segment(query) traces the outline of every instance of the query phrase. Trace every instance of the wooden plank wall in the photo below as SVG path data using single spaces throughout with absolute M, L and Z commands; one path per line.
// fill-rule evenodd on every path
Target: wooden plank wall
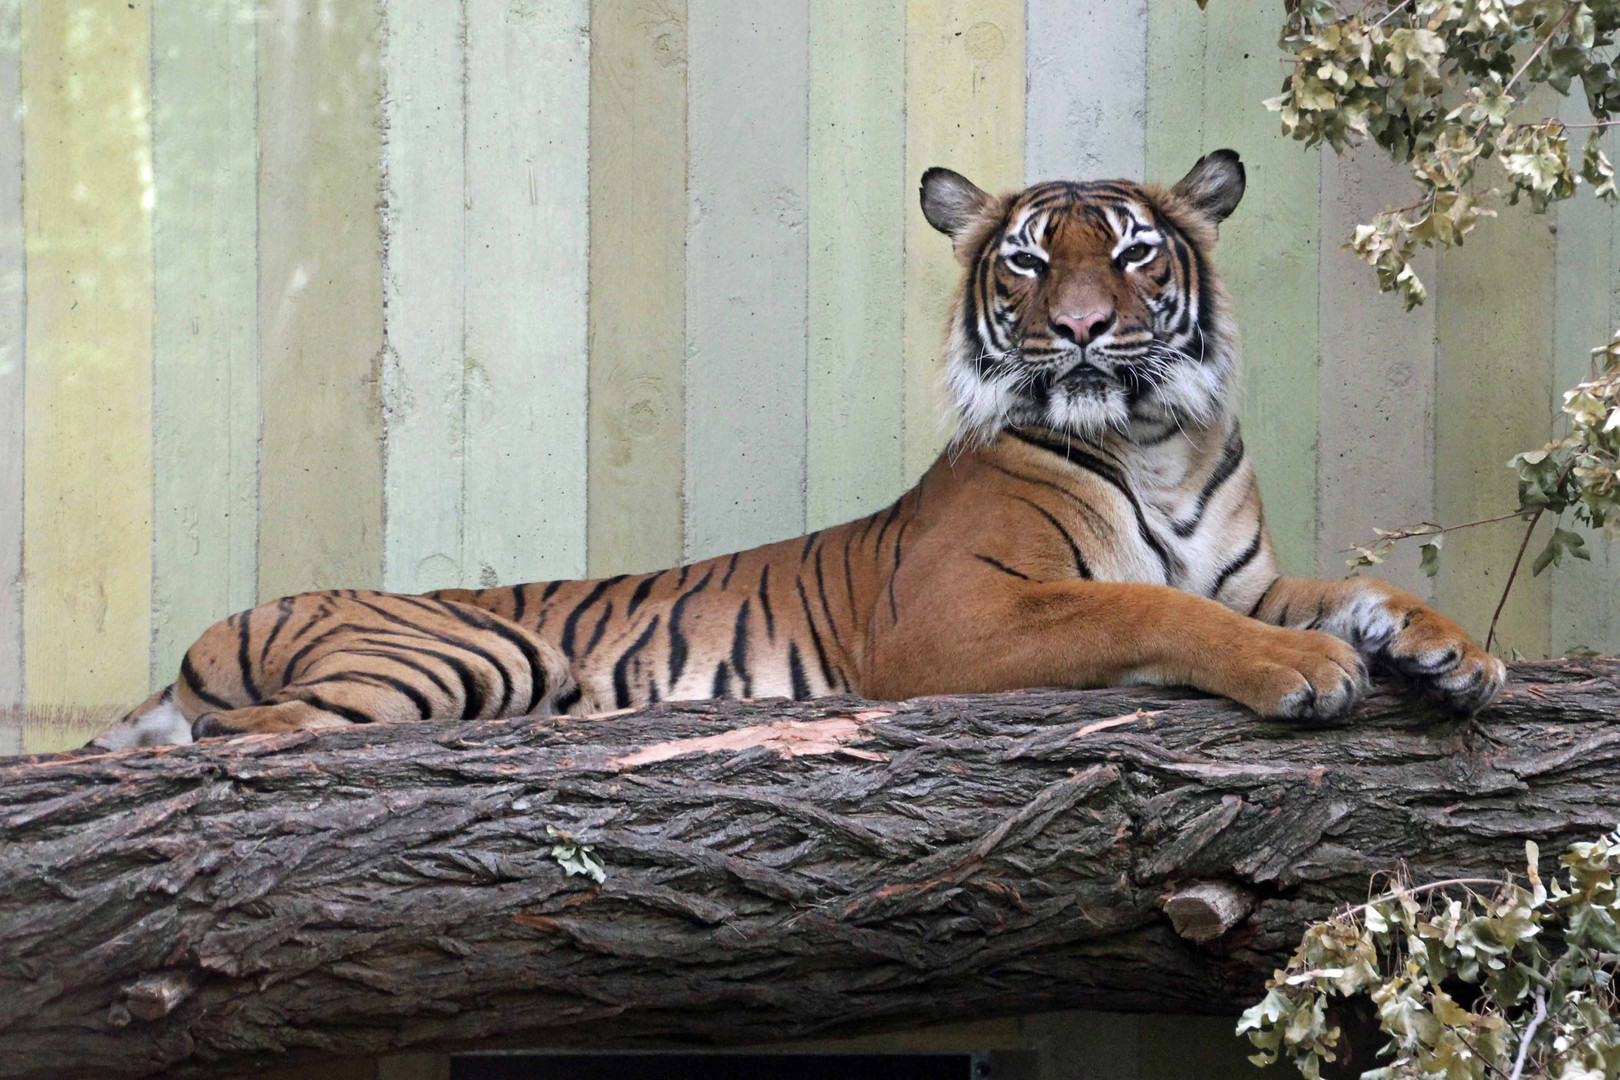
M 1203 15 L 1188 0 L 799 0 L 748 15 L 723 0 L 405 1 L 343 6 L 308 0 L 90 0 L 74 7 L 26 0 L 0 10 L 0 95 L 29 107 L 0 110 L 0 698 L 98 707 L 128 701 L 168 679 L 185 644 L 211 621 L 256 599 L 328 584 L 409 589 L 646 569 L 820 527 L 883 505 L 918 475 L 950 430 L 938 391 L 941 322 L 958 267 L 915 207 L 918 175 L 942 163 L 995 190 L 1064 175 L 1178 178 L 1201 153 L 1230 144 L 1248 162 L 1250 195 L 1223 231 L 1219 255 L 1246 335 L 1245 424 L 1284 564 L 1297 572 L 1343 573 L 1343 548 L 1380 526 L 1499 513 L 1513 496 L 1506 457 L 1545 438 L 1555 389 L 1572 381 L 1620 311 L 1612 211 L 1583 200 L 1546 219 L 1508 212 L 1462 251 L 1424 268 L 1435 300 L 1414 314 L 1381 296 L 1341 243 L 1353 224 L 1404 195 L 1403 171 L 1368 153 L 1346 161 L 1300 151 L 1257 103 L 1276 86 L 1275 13 L 1263 5 L 1215 4 Z M 1578 647 L 1620 648 L 1619 558 L 1595 542 L 1596 558 L 1523 583 L 1503 618 L 1503 643 L 1530 655 Z M 1416 552 L 1398 554 L 1387 571 L 1483 631 L 1518 535 L 1505 527 L 1449 539 L 1438 580 L 1418 574 Z

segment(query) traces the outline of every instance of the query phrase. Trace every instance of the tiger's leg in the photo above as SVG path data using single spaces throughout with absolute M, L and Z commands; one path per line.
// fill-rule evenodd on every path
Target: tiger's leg
M 1001 691 L 1034 686 L 1095 687 L 1136 683 L 1190 686 L 1231 698 L 1268 717 L 1326 720 L 1344 716 L 1357 704 L 1366 682 L 1365 664 L 1350 645 L 1324 632 L 1268 626 L 1209 599 L 1162 585 L 1105 583 L 1086 580 L 1014 583 L 988 576 L 961 589 L 908 596 L 903 617 L 874 643 L 872 668 L 860 691 L 868 696 L 890 701 L 925 694 Z
M 1256 602 L 1252 615 L 1272 625 L 1324 631 L 1349 642 L 1374 664 L 1398 673 L 1449 709 L 1470 714 L 1490 703 L 1505 683 L 1504 663 L 1484 651 L 1461 626 L 1430 608 L 1415 596 L 1377 579 L 1359 578 L 1336 581 L 1278 577 Z

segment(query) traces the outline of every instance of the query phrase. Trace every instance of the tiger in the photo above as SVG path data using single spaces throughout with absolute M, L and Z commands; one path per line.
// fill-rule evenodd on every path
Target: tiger
M 283 598 L 232 616 L 207 630 L 183 657 L 177 679 L 94 742 L 103 748 L 400 720 L 471 719 L 629 710 L 665 700 L 853 695 L 880 700 L 1049 686 L 1180 685 L 1227 697 L 1264 718 L 1335 722 L 1355 709 L 1373 667 L 1394 672 L 1446 709 L 1467 714 L 1486 706 L 1504 685 L 1505 666 L 1419 598 L 1376 579 L 1310 580 L 1280 573 L 1235 409 L 1240 347 L 1229 300 L 1212 262 L 1220 226 L 1243 199 L 1247 174 L 1236 151 L 1210 152 L 1170 188 L 1121 180 L 1043 183 L 995 197 L 951 169 L 931 168 L 921 176 L 920 208 L 964 268 L 945 327 L 943 368 L 959 422 L 955 438 L 915 485 L 882 511 L 804 536 L 652 573 L 401 595 L 343 589 Z

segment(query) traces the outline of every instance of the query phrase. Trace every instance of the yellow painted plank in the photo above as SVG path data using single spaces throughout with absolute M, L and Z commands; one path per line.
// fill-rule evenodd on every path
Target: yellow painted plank
M 809 256 L 807 459 L 807 527 L 814 530 L 868 513 L 893 501 L 906 485 L 901 459 L 904 412 L 903 358 L 904 224 L 912 207 L 904 157 L 905 0 L 812 0 L 810 13 Z
M 30 698 L 37 703 L 85 705 L 139 699 L 147 688 L 151 573 L 151 410 L 152 376 L 151 148 L 149 127 L 150 11 L 145 1 L 90 0 L 74 4 L 29 4 L 22 15 L 27 277 L 26 392 L 25 624 Z
M 950 167 L 990 192 L 1014 190 L 1022 186 L 1025 116 L 1025 14 L 1022 0 L 908 0 L 906 36 L 906 165 L 907 183 L 904 316 L 905 412 L 904 478 L 911 482 L 934 460 L 952 431 L 942 377 L 941 354 L 949 302 L 961 274 L 948 240 L 926 224 L 913 193 L 923 171 L 932 166 Z
M 23 612 L 24 456 L 24 319 L 26 307 L 24 286 L 23 157 L 21 110 L 0 108 L 0 709 L 24 699 Z M 0 4 L 0 103 L 21 101 L 20 4 Z M 0 712 L 0 754 L 20 749 L 20 720 Z
M 256 39 L 253 0 L 158 0 L 153 15 L 153 138 L 156 199 L 153 226 L 155 288 L 152 684 L 173 682 L 182 653 L 205 627 L 256 600 L 259 401 L 257 353 L 256 176 Z
M 259 591 L 264 598 L 315 588 L 377 586 L 382 574 L 382 439 L 380 373 L 383 344 L 380 202 L 380 15 L 375 5 L 298 1 L 262 7 L 258 38 L 260 141 L 259 204 L 259 310 L 262 406 Z
M 591 5 L 590 312 L 588 515 L 588 565 L 591 576 L 644 571 L 680 563 L 683 551 L 686 174 L 686 0 L 633 0 L 624 3 Z
M 1442 254 L 1434 297 L 1439 345 L 1435 471 L 1436 508 L 1442 522 L 1455 524 L 1503 514 L 1516 507 L 1515 476 L 1504 465 L 1514 453 L 1542 445 L 1548 438 L 1555 287 L 1553 218 L 1533 214 L 1522 205 L 1501 208 L 1499 217 L 1484 222 L 1463 247 Z M 1483 640 L 1524 532 L 1521 524 L 1512 522 L 1462 531 L 1448 537 L 1437 581 L 1437 606 Z M 1531 658 L 1545 656 L 1550 645 L 1550 579 L 1530 576 L 1529 563 L 1545 537 L 1536 537 L 1498 627 L 1499 650 L 1516 649 Z

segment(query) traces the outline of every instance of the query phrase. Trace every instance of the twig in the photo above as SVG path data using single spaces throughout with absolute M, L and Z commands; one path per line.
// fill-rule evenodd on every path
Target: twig
M 1405 539 L 1431 537 L 1478 526 L 1516 519 L 1523 519 L 1527 513 L 1522 510 L 1516 512 L 1450 526 L 1442 526 L 1435 522 L 1423 521 L 1414 526 L 1400 529 L 1379 537 L 1368 545 L 1355 545 L 1341 550 L 1345 553 L 1371 548 L 1383 543 L 1393 543 Z
M 1512 883 L 1500 878 L 1453 878 L 1390 891 L 1379 897 L 1360 905 L 1354 906 L 1336 914 L 1333 918 L 1341 918 L 1355 915 L 1365 911 L 1378 904 L 1397 899 L 1403 895 L 1414 895 L 1458 885 L 1503 885 Z
M 1487 652 L 1491 649 L 1497 624 L 1521 565 L 1531 537 L 1546 508 L 1544 504 L 1536 510 L 1530 521 L 1507 579 L 1501 596 L 1491 619 L 1484 648 Z M 1575 464 L 1572 460 L 1560 473 L 1553 486 L 1555 491 L 1560 488 Z
M 1536 1013 L 1527 1027 L 1523 1037 L 1515 1064 L 1508 1080 L 1520 1080 L 1534 1036 L 1539 1026 L 1546 1018 L 1546 995 L 1544 990 L 1538 989 L 1536 993 Z
M 1555 23 L 1533 52 L 1526 59 L 1515 72 L 1503 89 L 1504 94 L 1511 90 L 1513 86 L 1534 60 L 1542 53 L 1553 38 L 1581 5 L 1581 4 L 1572 0 L 1566 6 L 1565 12 Z

